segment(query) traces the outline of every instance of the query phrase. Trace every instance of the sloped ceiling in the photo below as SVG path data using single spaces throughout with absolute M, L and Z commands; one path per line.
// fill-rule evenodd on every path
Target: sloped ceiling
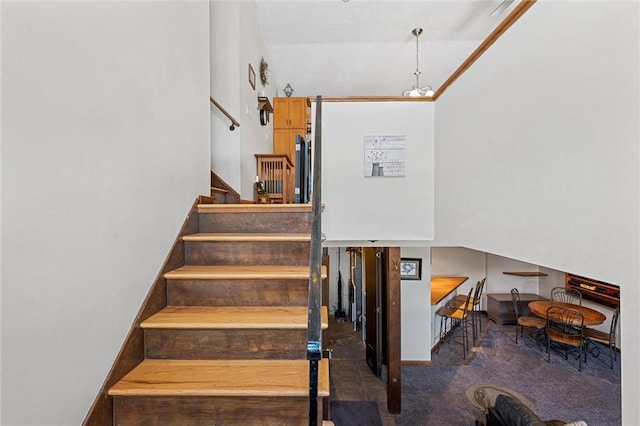
M 288 83 L 295 89 L 294 96 L 398 96 L 414 86 L 416 66 L 416 39 L 412 32 L 413 28 L 422 28 L 423 32 L 419 38 L 419 77 L 421 86 L 429 84 L 436 90 L 506 16 L 516 3 L 509 0 L 390 1 L 350 0 L 305 0 L 283 1 L 256 0 L 258 16 L 267 45 L 270 66 L 277 72 L 277 94 L 282 95 L 282 89 Z M 502 12 L 492 16 L 492 11 L 502 4 Z

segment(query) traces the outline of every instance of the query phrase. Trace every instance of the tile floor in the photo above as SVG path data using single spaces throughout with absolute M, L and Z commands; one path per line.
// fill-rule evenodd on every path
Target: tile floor
M 331 393 L 330 400 L 355 401 L 374 401 L 378 402 L 378 407 L 383 426 L 396 426 L 395 418 L 387 411 L 387 397 L 385 385 L 380 378 L 376 377 L 365 361 L 365 349 L 361 332 L 353 332 L 353 322 L 337 322 L 331 315 L 328 329 L 324 331 L 327 335 L 327 349 L 331 351 L 330 368 Z

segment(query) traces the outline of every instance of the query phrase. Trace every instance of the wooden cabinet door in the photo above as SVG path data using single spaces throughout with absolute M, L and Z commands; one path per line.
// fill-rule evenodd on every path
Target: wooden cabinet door
M 296 135 L 304 136 L 306 132 L 306 129 L 301 128 L 297 129 L 274 129 L 273 148 L 273 152 L 277 154 L 287 154 L 295 168 L 296 160 Z
M 274 101 L 273 107 L 274 111 L 273 116 L 273 121 L 274 129 L 286 128 L 290 127 L 289 124 L 289 98 L 278 97 L 274 97 L 273 101 Z
M 308 111 L 307 98 L 301 97 L 290 98 L 286 97 L 274 97 L 274 114 L 273 149 L 273 153 L 280 154 L 286 154 L 294 165 L 296 165 L 296 135 L 300 135 L 304 137 L 306 135 L 307 115 Z
M 274 97 L 274 128 L 301 128 L 306 129 L 308 108 L 307 105 L 307 98 L 299 97 L 294 98 L 280 97 Z
M 307 99 L 302 97 L 297 98 L 289 98 L 289 119 L 290 127 L 295 128 L 301 128 L 306 129 L 307 121 Z
M 285 129 L 274 129 L 273 148 L 274 154 L 287 154 L 292 162 L 295 162 L 295 139 L 292 145 L 291 141 L 293 138 L 289 129 L 283 128 Z

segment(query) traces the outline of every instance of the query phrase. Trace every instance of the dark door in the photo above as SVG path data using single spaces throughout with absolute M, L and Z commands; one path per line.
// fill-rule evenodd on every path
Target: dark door
M 350 254 L 350 267 L 351 271 L 349 297 L 349 312 L 351 320 L 354 325 L 354 331 L 362 331 L 363 307 L 362 308 L 363 299 L 363 254 L 361 248 L 348 248 L 347 250 Z
M 363 253 L 363 277 L 365 292 L 364 298 L 365 308 L 365 328 L 366 362 L 377 377 L 381 377 L 382 366 L 385 362 L 386 346 L 386 333 L 385 308 L 384 304 L 385 298 L 385 282 L 386 282 L 383 250 L 378 248 L 364 248 Z

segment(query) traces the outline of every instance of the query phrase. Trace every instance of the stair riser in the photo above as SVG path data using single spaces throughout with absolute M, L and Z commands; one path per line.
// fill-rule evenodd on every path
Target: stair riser
M 306 359 L 306 351 L 307 329 L 299 329 L 289 330 L 257 329 L 184 330 L 178 329 L 145 329 L 145 358 L 150 359 L 271 359 Z
M 212 189 L 210 193 L 211 197 L 213 197 L 213 203 L 218 204 L 225 204 L 227 201 L 227 196 L 226 192 L 221 192 L 215 191 Z
M 218 213 L 199 213 L 199 231 L 203 233 L 217 233 L 222 232 L 245 233 L 309 233 L 311 228 L 312 217 L 310 213 L 303 212 L 293 213 L 263 212 L 259 213 L 251 212 L 234 212 L 232 213 L 220 212 Z
M 306 306 L 308 302 L 308 280 L 167 280 L 167 306 Z
M 185 242 L 185 251 L 186 263 L 190 265 L 291 265 L 300 266 L 309 264 L 309 256 L 310 246 L 309 242 Z
M 137 425 L 175 426 L 192 425 L 258 426 L 277 425 L 304 426 L 309 425 L 308 416 L 308 397 L 201 397 L 114 397 L 114 425 L 128 426 Z M 318 398 L 318 412 L 322 412 L 322 398 Z M 322 424 L 322 420 L 319 416 L 317 424 Z

